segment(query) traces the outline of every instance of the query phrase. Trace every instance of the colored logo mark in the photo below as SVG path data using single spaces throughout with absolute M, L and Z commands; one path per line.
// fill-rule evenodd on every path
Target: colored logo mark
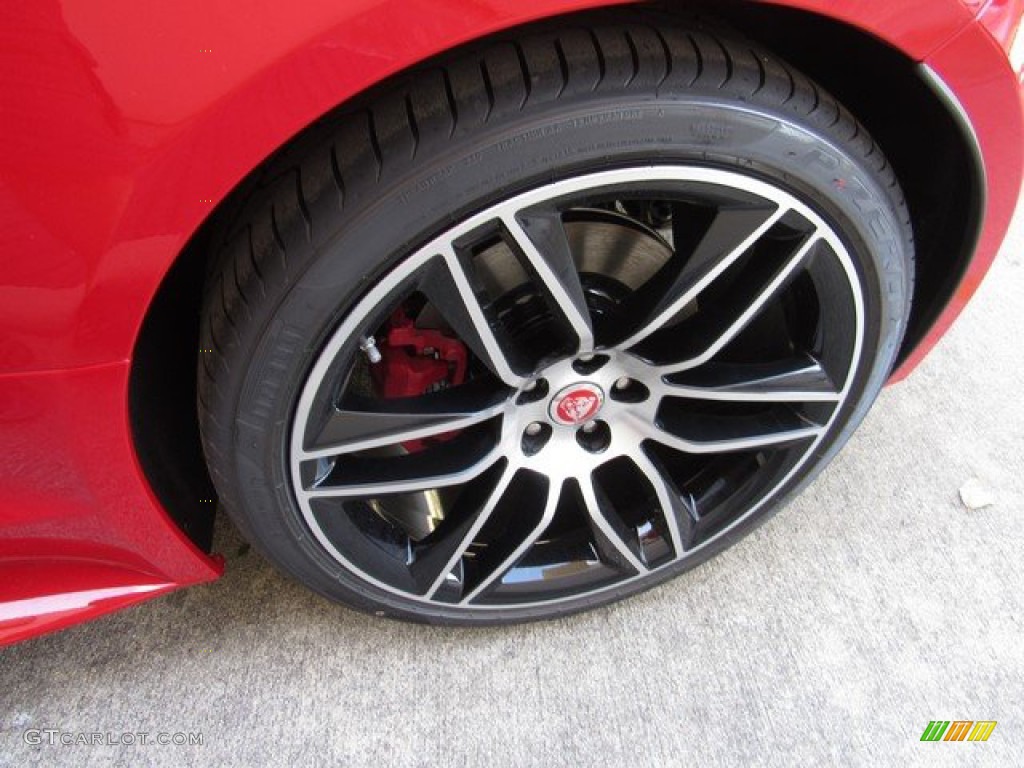
M 583 423 L 593 418 L 603 405 L 604 399 L 603 391 L 597 386 L 589 383 L 582 382 L 566 387 L 556 394 L 549 408 L 549 414 L 554 421 L 565 426 L 571 426 Z
M 920 741 L 987 741 L 998 721 L 930 721 L 921 737 Z

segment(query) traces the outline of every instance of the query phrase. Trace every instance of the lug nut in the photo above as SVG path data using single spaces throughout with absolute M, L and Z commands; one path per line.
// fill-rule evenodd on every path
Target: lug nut
M 614 388 L 618 390 L 623 390 L 628 388 L 631 383 L 631 378 L 623 376 L 616 380 L 614 384 Z
M 603 420 L 591 420 L 582 425 L 575 435 L 576 440 L 580 447 L 590 453 L 598 454 L 604 451 L 609 447 L 612 437 L 610 426 Z
M 524 382 L 516 399 L 517 405 L 522 405 L 536 402 L 546 396 L 548 391 L 548 382 L 542 377 L 538 377 Z
M 607 364 L 611 359 L 609 355 L 605 354 L 591 352 L 578 355 L 571 364 L 572 369 L 578 374 L 585 376 L 589 376 Z
M 525 428 L 521 440 L 521 448 L 523 453 L 527 456 L 533 456 L 540 452 L 549 441 L 552 435 L 552 430 L 551 426 L 542 422 L 537 421 L 529 423 Z

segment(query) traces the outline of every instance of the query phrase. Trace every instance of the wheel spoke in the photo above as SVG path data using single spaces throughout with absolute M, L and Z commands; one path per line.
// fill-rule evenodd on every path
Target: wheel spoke
M 594 483 L 592 477 L 579 482 L 587 514 L 601 536 L 613 551 L 609 553 L 619 564 L 626 564 L 640 574 L 648 570 L 639 558 L 638 547 L 632 547 L 629 542 L 630 532 L 628 528 L 612 509 L 601 491 Z
M 735 452 L 782 445 L 789 443 L 818 437 L 825 430 L 821 426 L 808 424 L 801 426 L 780 427 L 766 422 L 758 429 L 749 429 L 745 435 L 739 430 L 734 430 L 735 434 L 707 439 L 695 439 L 674 434 L 664 428 L 654 427 L 650 429 L 648 437 L 668 447 L 690 454 L 710 454 Z
M 520 253 L 529 265 L 529 270 L 547 295 L 552 300 L 578 340 L 577 353 L 592 351 L 594 344 L 592 323 L 579 277 L 560 214 L 556 211 L 545 211 L 503 215 L 502 221 Z
M 502 578 L 507 571 L 516 565 L 519 561 L 536 542 L 549 526 L 553 519 L 557 508 L 561 491 L 561 484 L 549 481 L 543 513 L 537 524 L 527 535 L 514 551 L 495 568 L 468 594 L 462 599 L 461 603 L 466 604 L 471 602 L 486 590 L 495 582 Z
M 503 413 L 507 399 L 505 394 L 478 390 L 470 393 L 443 392 L 436 395 L 373 402 L 374 409 L 334 409 L 316 438 L 301 456 L 301 461 L 369 450 L 437 436 L 469 427 L 497 417 Z
M 808 355 L 800 359 L 764 364 L 750 364 L 708 363 L 693 371 L 682 381 L 669 379 L 663 383 L 663 392 L 667 395 L 699 400 L 743 402 L 837 402 L 842 398 L 831 379 L 819 363 Z
M 775 224 L 787 213 L 787 208 L 779 207 L 773 210 L 761 208 L 724 208 L 719 212 L 708 231 L 672 282 L 663 291 L 659 290 L 663 298 L 656 303 L 635 332 L 616 346 L 621 349 L 627 349 L 636 345 L 658 330 L 696 299 L 712 283 L 735 262 Z
M 474 514 L 470 515 L 420 557 L 414 566 L 417 580 L 423 583 L 430 583 L 425 593 L 426 598 L 432 598 L 452 570 L 464 555 L 494 511 L 515 476 L 516 470 L 514 466 L 506 465 L 494 486 Z
M 444 447 L 416 454 L 368 462 L 379 466 L 354 471 L 352 477 L 343 482 L 331 482 L 330 477 L 323 483 L 301 492 L 307 498 L 375 498 L 387 495 L 422 491 L 464 484 L 477 477 L 496 463 L 502 457 L 502 452 L 498 446 L 467 465 L 464 458 Z M 393 477 L 380 477 L 389 474 Z
M 517 388 L 525 382 L 529 371 L 526 367 L 514 360 L 507 347 L 507 341 L 502 339 L 496 331 L 498 323 L 490 318 L 480 296 L 474 288 L 474 283 L 452 246 L 449 242 L 442 250 L 444 269 L 432 268 L 422 284 L 422 290 L 449 323 L 457 335 L 492 372 L 509 387 Z
M 640 449 L 630 455 L 630 459 L 651 484 L 659 504 L 669 535 L 675 556 L 680 558 L 693 536 L 693 531 L 696 521 L 696 513 L 684 501 L 668 475 Z
M 816 234 L 805 239 L 768 283 L 731 323 L 715 335 L 713 339 L 700 354 L 683 361 L 662 366 L 658 369 L 662 376 L 694 368 L 703 364 L 712 358 L 741 333 L 764 308 L 767 303 L 791 280 L 819 240 Z

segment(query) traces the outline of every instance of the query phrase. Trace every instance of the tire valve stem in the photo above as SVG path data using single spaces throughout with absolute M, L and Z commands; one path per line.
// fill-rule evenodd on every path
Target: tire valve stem
M 360 350 L 364 352 L 371 364 L 376 364 L 380 362 L 382 358 L 381 354 L 376 345 L 376 342 L 373 336 L 360 337 L 359 344 Z

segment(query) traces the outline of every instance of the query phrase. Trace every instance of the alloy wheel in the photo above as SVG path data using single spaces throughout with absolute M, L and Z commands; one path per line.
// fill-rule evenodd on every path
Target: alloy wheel
M 306 525 L 330 558 L 368 584 L 413 601 L 477 611 L 570 601 L 650 577 L 694 556 L 776 497 L 829 433 L 854 381 L 864 335 L 863 300 L 859 276 L 841 238 L 824 217 L 790 191 L 736 171 L 669 165 L 625 168 L 585 174 L 538 186 L 471 215 L 396 263 L 343 317 L 310 368 L 293 414 L 288 461 L 292 488 Z M 450 373 L 423 391 L 389 387 L 381 372 L 398 316 L 411 333 L 431 334 L 413 356 Z

